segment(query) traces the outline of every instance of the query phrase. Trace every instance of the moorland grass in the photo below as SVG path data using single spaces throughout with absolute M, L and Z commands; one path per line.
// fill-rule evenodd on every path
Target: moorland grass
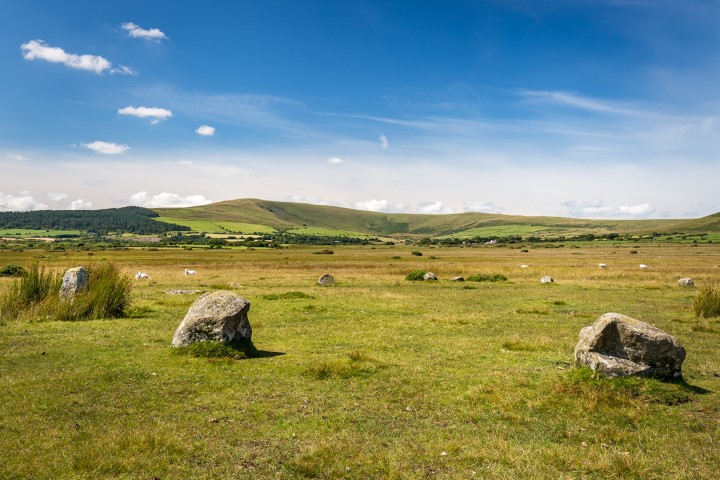
M 707 285 L 702 287 L 701 287 L 692 303 L 692 309 L 696 316 L 705 318 L 720 317 L 720 288 L 716 285 Z
M 715 318 L 699 320 L 691 309 L 695 292 L 677 287 L 678 276 L 691 276 L 704 285 L 719 280 L 720 246 L 661 245 L 629 255 L 628 248 L 585 246 L 579 249 L 533 249 L 528 253 L 497 247 L 433 249 L 432 269 L 446 277 L 489 271 L 503 274 L 511 281 L 475 283 L 471 289 L 450 281 L 434 285 L 402 281 L 408 270 L 427 267 L 428 258 L 410 256 L 411 247 L 333 247 L 335 255 L 313 256 L 316 247 L 293 247 L 283 251 L 181 250 L 101 252 L 94 260 L 117 264 L 122 272 L 148 271 L 153 282 L 133 282 L 131 317 L 73 322 L 36 322 L 13 318 L 0 327 L 0 364 L 4 386 L 0 391 L 0 478 L 289 478 L 371 478 L 714 479 L 719 468 L 720 357 L 717 353 L 720 325 Z M 675 336 L 688 351 L 681 382 L 662 382 L 652 379 L 605 379 L 571 364 L 579 330 L 610 310 L 649 322 Z M 258 355 L 241 361 L 226 357 L 206 358 L 175 354 L 169 342 L 196 295 L 166 295 L 171 288 L 200 289 L 237 281 L 240 293 L 252 303 L 249 318 Z M 57 271 L 87 258 L 84 252 L 67 251 L 42 259 L 45 269 Z M 27 264 L 37 252 L 0 252 L 2 263 Z M 335 289 L 316 287 L 318 275 L 329 272 L 344 281 Z M 277 301 L 263 296 L 302 291 L 313 297 Z M 542 288 L 537 280 L 542 272 L 557 279 L 555 289 Z M 1 278 L 0 290 L 11 290 L 15 280 Z M 183 268 L 197 268 L 198 276 L 184 276 Z M 641 260 L 653 268 L 645 273 L 636 268 Z M 599 261 L 609 264 L 606 270 L 596 268 Z M 400 253 L 402 262 L 389 258 Z
M 65 321 L 106 318 L 119 318 L 124 316 L 131 302 L 131 280 L 121 273 L 116 265 L 107 263 L 88 266 L 88 286 L 85 291 L 77 293 L 71 301 L 60 298 L 58 294 L 63 277 L 56 271 L 46 270 L 44 266 L 35 265 L 26 269 L 26 273 L 20 277 L 4 295 L 0 297 L 0 318 L 4 320 L 19 319 L 34 321 L 56 320 Z
M 501 274 L 474 274 L 467 277 L 465 281 L 480 282 L 501 282 L 509 280 L 505 275 Z

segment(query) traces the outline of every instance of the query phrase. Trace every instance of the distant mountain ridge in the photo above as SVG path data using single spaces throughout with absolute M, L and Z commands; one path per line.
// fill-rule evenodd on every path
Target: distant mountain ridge
M 679 233 L 691 234 L 704 233 L 720 233 L 720 213 L 696 219 L 610 220 L 597 220 L 539 216 L 524 216 L 470 212 L 455 214 L 415 214 L 374 212 L 341 207 L 251 199 L 237 199 L 195 207 L 152 209 L 159 215 L 158 219 L 192 227 L 194 222 L 205 222 L 205 226 L 214 224 L 220 226 L 219 230 L 232 231 L 232 225 L 244 225 L 248 228 L 263 226 L 279 232 L 299 233 L 316 229 L 331 231 L 354 232 L 358 234 L 403 238 L 450 236 L 483 236 L 482 232 L 521 232 L 525 235 L 552 236 L 564 235 L 569 236 L 591 233 L 597 235 L 612 233 L 622 234 Z

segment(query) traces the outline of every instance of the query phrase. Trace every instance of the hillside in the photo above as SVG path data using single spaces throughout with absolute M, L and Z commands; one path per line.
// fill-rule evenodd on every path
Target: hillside
M 457 214 L 430 215 L 426 214 L 392 214 L 349 209 L 340 207 L 249 199 L 240 199 L 187 208 L 169 209 L 153 209 L 159 216 L 157 220 L 171 222 L 206 231 L 250 233 L 271 230 L 283 232 L 312 234 L 313 231 L 352 233 L 359 235 L 369 235 L 413 238 L 447 236 L 459 237 L 516 235 L 557 236 L 572 236 L 592 233 L 596 235 L 616 233 L 621 235 L 659 233 L 720 233 L 720 213 L 698 219 L 626 220 L 595 220 L 554 217 L 537 217 L 479 213 L 473 212 Z

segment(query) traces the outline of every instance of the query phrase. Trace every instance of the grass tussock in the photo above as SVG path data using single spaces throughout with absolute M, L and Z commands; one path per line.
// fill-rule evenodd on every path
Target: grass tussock
M 508 281 L 507 277 L 501 274 L 475 274 L 467 277 L 465 281 L 478 282 L 497 282 Z
M 547 345 L 540 344 L 519 340 L 511 340 L 503 342 L 502 347 L 504 350 L 513 351 L 536 352 L 546 350 L 548 349 Z
M 405 279 L 409 281 L 422 281 L 424 276 L 427 272 L 428 271 L 424 270 L 420 269 L 421 270 L 415 270 L 406 275 Z
M 319 361 L 307 367 L 306 373 L 312 378 L 319 380 L 334 378 L 348 379 L 358 377 L 366 377 L 374 373 L 382 366 L 375 360 L 358 350 L 355 350 L 348 353 L 345 358 Z
M 27 269 L 27 273 L 18 279 L 0 300 L 0 318 L 34 321 L 54 320 L 59 321 L 75 321 L 105 318 L 123 318 L 131 303 L 131 280 L 120 272 L 118 267 L 112 264 L 101 265 L 92 265 L 87 268 L 89 276 L 88 286 L 86 290 L 75 295 L 72 301 L 60 299 L 59 294 L 62 277 L 58 272 L 48 271 L 36 265 Z
M 278 300 L 301 299 L 310 299 L 315 298 L 310 295 L 303 292 L 297 291 L 290 291 L 278 294 L 269 294 L 261 295 L 261 298 L 268 300 Z
M 556 386 L 558 393 L 589 399 L 596 403 L 602 403 L 606 405 L 615 405 L 638 401 L 671 406 L 691 402 L 697 389 L 690 386 L 683 380 L 663 381 L 653 378 L 630 377 L 608 378 L 598 374 L 587 368 L 572 369 Z
M 186 355 L 197 358 L 222 359 L 226 359 L 241 360 L 255 357 L 259 354 L 251 340 L 238 340 L 229 343 L 225 343 L 210 341 L 197 342 L 187 346 L 174 348 L 172 350 L 175 355 Z
M 708 318 L 715 317 L 720 317 L 720 287 L 713 285 L 708 285 L 702 287 L 698 292 L 692 303 L 692 309 L 694 314 L 698 317 Z

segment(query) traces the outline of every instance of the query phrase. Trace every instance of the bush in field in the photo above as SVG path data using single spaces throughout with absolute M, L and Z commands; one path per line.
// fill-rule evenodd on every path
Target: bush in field
M 466 281 L 479 282 L 494 282 L 507 281 L 507 277 L 501 274 L 474 274 L 476 275 L 471 275 L 466 278 Z
M 411 255 L 416 256 L 421 256 L 423 255 L 422 252 L 418 251 L 413 251 L 412 250 Z
M 0 269 L 0 277 L 20 277 L 27 273 L 24 268 L 18 265 L 10 264 Z
M 411 281 L 422 281 L 424 276 L 427 272 L 426 270 L 416 270 L 406 275 L 405 279 Z
M 720 317 L 720 287 L 709 285 L 701 288 L 697 295 L 693 300 L 692 305 L 693 312 L 696 316 L 705 318 L 716 317 Z
M 131 280 L 120 273 L 119 268 L 111 264 L 88 266 L 89 280 L 86 291 L 76 294 L 71 302 L 59 298 L 59 291 L 62 278 L 57 272 L 46 272 L 44 268 L 37 265 L 28 269 L 27 274 L 20 278 L 0 300 L 0 318 L 6 319 L 15 318 L 31 320 L 50 320 L 73 321 L 124 316 L 130 304 Z

